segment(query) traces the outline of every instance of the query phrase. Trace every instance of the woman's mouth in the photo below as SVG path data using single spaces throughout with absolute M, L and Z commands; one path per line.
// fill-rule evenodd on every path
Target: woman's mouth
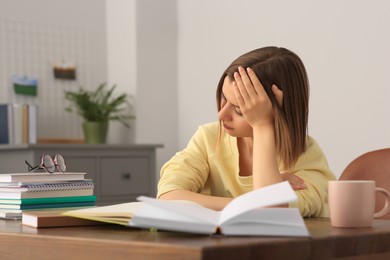
M 229 125 L 223 124 L 223 127 L 227 130 L 233 130 L 233 128 L 228 126 Z

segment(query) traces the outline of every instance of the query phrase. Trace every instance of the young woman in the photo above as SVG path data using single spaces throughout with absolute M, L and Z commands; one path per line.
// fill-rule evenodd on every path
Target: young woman
M 199 127 L 186 148 L 178 153 L 162 167 L 157 197 L 163 199 L 191 200 L 213 209 L 220 210 L 235 197 L 252 190 L 283 181 L 288 180 L 296 192 L 298 198 L 297 202 L 282 206 L 298 207 L 303 216 L 326 216 L 327 182 L 335 178 L 328 166 L 326 158 L 321 149 L 314 139 L 307 135 L 309 88 L 309 83 L 305 68 L 300 58 L 294 53 L 284 48 L 272 47 L 264 47 L 247 53 L 236 59 L 223 73 L 217 88 L 217 102 L 219 122 L 210 123 Z

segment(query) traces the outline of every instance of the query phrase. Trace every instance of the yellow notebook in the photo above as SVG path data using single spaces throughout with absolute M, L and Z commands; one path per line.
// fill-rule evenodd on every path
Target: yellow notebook
M 117 224 L 121 225 L 128 226 L 131 219 L 134 215 L 134 212 L 138 210 L 142 206 L 143 202 L 131 202 L 127 203 L 124 203 L 107 206 L 91 208 L 82 209 L 67 211 L 62 214 L 68 216 L 77 217 L 89 220 L 99 221 L 107 223 Z

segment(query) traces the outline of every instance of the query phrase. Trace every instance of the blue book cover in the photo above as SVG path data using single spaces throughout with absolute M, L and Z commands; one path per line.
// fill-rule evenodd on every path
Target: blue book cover
M 9 118 L 8 114 L 9 106 L 8 104 L 0 104 L 0 144 L 7 144 L 11 143 L 10 140 Z

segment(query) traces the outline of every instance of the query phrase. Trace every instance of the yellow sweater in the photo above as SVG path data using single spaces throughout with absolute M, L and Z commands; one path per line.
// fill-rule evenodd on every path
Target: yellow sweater
M 199 127 L 197 131 L 191 139 L 185 149 L 177 153 L 162 167 L 160 175 L 160 180 L 158 184 L 158 197 L 167 192 L 180 189 L 216 196 L 225 197 L 236 197 L 242 194 L 253 190 L 253 180 L 252 176 L 239 176 L 238 155 L 237 143 L 236 138 L 231 136 L 224 132 L 217 152 L 217 144 L 219 128 L 218 122 L 213 122 Z M 330 170 L 325 156 L 320 147 L 313 138 L 308 137 L 307 142 L 307 149 L 305 153 L 300 156 L 292 173 L 296 174 L 304 180 L 307 187 L 305 190 L 295 191 L 298 197 L 298 201 L 290 204 L 290 207 L 298 207 L 303 217 L 316 216 L 327 216 L 327 188 L 328 180 L 332 180 L 336 178 Z M 279 170 L 283 173 L 283 168 Z

